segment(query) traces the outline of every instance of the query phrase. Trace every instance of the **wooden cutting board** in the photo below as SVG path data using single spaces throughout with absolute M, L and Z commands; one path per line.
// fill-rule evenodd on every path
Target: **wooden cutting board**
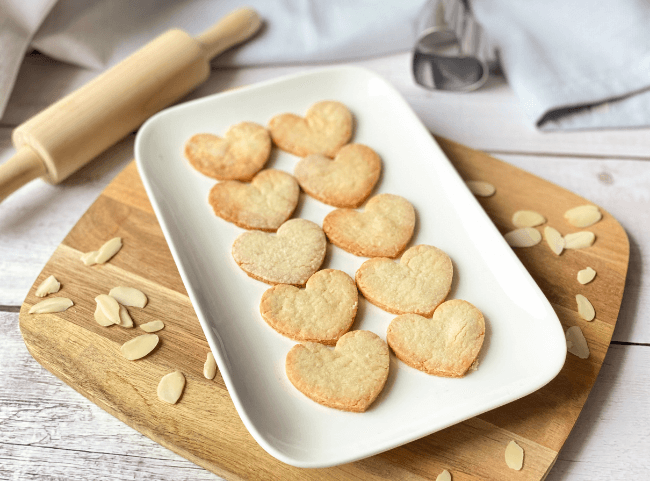
M 603 209 L 603 219 L 590 228 L 598 239 L 591 248 L 554 255 L 544 242 L 529 248 L 514 250 L 550 301 L 564 327 L 581 326 L 592 354 L 586 361 L 569 354 L 561 373 L 545 387 L 522 399 L 406 445 L 354 463 L 326 469 L 300 469 L 278 462 L 257 444 L 241 422 L 220 375 L 210 382 L 203 377 L 202 368 L 209 348 L 133 162 L 105 190 L 59 246 L 29 292 L 20 312 L 20 328 L 28 349 L 38 362 L 100 407 L 157 442 L 226 479 L 285 479 L 434 480 L 443 469 L 451 471 L 454 480 L 540 480 L 546 477 L 581 410 L 601 368 L 615 325 L 623 293 L 629 254 L 628 238 L 619 223 Z M 562 219 L 566 209 L 588 203 L 585 199 L 501 161 L 442 138 L 436 138 L 464 180 L 485 180 L 496 186 L 496 195 L 478 200 L 503 234 L 512 229 L 511 216 L 516 210 L 531 209 L 542 213 L 562 234 L 576 231 Z M 160 345 L 152 354 L 136 363 L 124 360 L 118 348 L 136 333 L 129 329 L 100 327 L 94 320 L 95 296 L 117 285 L 137 286 L 150 297 L 146 309 L 130 309 L 136 325 L 157 319 L 165 320 Z M 34 296 L 34 289 L 52 273 L 63 283 L 59 295 L 70 297 L 76 305 L 61 314 L 30 315 L 27 310 L 40 299 Z M 161 376 L 175 369 L 186 374 L 187 387 L 178 405 L 170 406 L 157 401 L 156 388 Z M 122 237 L 125 246 L 108 264 L 86 268 L 78 258 L 116 235 Z M 504 461 L 504 448 L 513 439 L 526 450 L 523 471 L 509 470 Z M 593 302 L 597 319 L 588 323 L 578 316 L 575 297 L 580 292 Z M 589 265 L 598 272 L 595 281 L 583 286 L 576 281 L 576 273 Z

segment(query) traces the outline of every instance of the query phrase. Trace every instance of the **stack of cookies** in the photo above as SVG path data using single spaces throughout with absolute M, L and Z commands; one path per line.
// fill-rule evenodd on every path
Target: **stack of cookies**
M 218 217 L 248 230 L 237 237 L 232 246 L 232 256 L 241 269 L 252 278 L 273 285 L 261 296 L 260 315 L 277 333 L 299 342 L 287 354 L 285 366 L 289 381 L 306 396 L 323 405 L 347 411 L 364 412 L 383 389 L 389 374 L 389 346 L 403 363 L 431 375 L 462 378 L 476 361 L 483 342 L 485 323 L 482 313 L 467 301 L 457 299 L 445 301 L 452 285 L 453 265 L 446 253 L 432 245 L 416 245 L 405 250 L 414 233 L 416 212 L 408 199 L 389 193 L 370 196 L 379 179 L 382 167 L 380 156 L 369 146 L 353 143 L 354 117 L 344 104 L 334 101 L 322 101 L 311 106 L 304 117 L 288 113 L 272 117 L 267 128 L 249 121 L 232 126 L 223 137 L 205 133 L 193 136 L 185 145 L 185 156 L 196 170 L 219 181 L 210 191 L 207 199 Z M 357 314 L 358 289 L 367 300 L 385 311 L 399 315 L 387 326 L 386 341 L 372 331 L 351 330 Z M 357 271 L 354 278 L 339 269 L 321 269 L 329 242 L 354 255 L 369 258 Z M 336 208 L 326 215 L 321 226 L 307 219 L 291 218 L 299 200 L 301 188 L 307 195 Z M 280 170 L 263 169 L 274 146 L 300 158 L 292 175 Z

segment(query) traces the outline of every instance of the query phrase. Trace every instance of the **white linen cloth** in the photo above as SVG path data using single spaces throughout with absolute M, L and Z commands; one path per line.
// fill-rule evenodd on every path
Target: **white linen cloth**
M 521 2 L 506 0 L 474 0 L 471 5 L 474 16 L 498 51 L 502 69 L 533 124 L 544 130 L 649 126 L 650 121 L 650 2 L 643 0 L 528 0 Z M 24 54 L 33 47 L 53 58 L 86 68 L 101 71 L 115 64 L 167 29 L 177 27 L 196 35 L 242 4 L 241 0 L 184 0 L 180 1 L 144 0 L 0 0 L 0 118 L 6 105 Z M 419 23 L 425 12 L 434 9 L 441 0 L 403 0 L 390 2 L 377 0 L 248 0 L 247 4 L 256 9 L 265 21 L 265 26 L 256 38 L 217 58 L 214 63 L 221 66 L 278 64 L 296 62 L 328 62 L 373 56 L 409 50 L 415 45 Z

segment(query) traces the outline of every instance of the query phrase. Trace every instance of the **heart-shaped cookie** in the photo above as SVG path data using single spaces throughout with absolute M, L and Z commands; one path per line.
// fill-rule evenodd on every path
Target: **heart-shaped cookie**
M 312 154 L 299 161 L 294 170 L 294 174 L 300 185 L 306 193 L 320 201 L 336 207 L 359 207 L 370 194 L 379 177 L 381 169 L 381 160 L 374 150 L 362 144 L 349 144 L 341 148 L 333 160 L 321 154 Z
M 307 281 L 320 267 L 325 257 L 327 241 L 322 229 L 316 223 L 303 219 L 291 219 L 280 226 L 275 235 L 258 231 L 243 232 L 234 242 L 232 248 L 232 255 L 238 265 L 251 277 L 269 284 L 288 284 L 300 286 L 304 286 Z
M 388 377 L 389 367 L 389 351 L 385 342 L 377 335 L 369 331 L 350 331 L 341 337 L 333 350 L 319 343 L 307 343 L 294 346 L 287 355 L 285 367 L 288 378 L 295 387 L 309 398 L 323 405 L 346 411 L 365 412 L 382 390 Z
M 367 300 L 386 311 L 397 314 L 405 314 L 410 313 L 431 316 L 436 307 L 445 299 L 451 287 L 453 272 L 453 266 L 450 258 L 441 250 L 435 247 L 427 245 L 419 245 L 410 248 L 403 254 L 399 263 L 386 258 L 376 258 L 370 259 L 363 263 L 356 273 L 357 286 Z
M 281 149 L 298 156 L 302 157 L 312 154 L 322 154 L 333 158 L 342 146 L 349 142 L 352 135 L 353 119 L 351 112 L 342 103 L 334 101 L 322 101 L 310 106 L 304 118 L 290 113 L 278 115 L 271 119 L 268 126 L 273 142 Z
M 242 122 L 231 127 L 223 138 L 210 134 L 204 133 L 195 135 L 188 140 L 184 150 L 185 156 L 193 167 L 204 175 L 220 180 L 230 180 L 234 179 L 248 181 L 261 169 L 268 159 L 271 151 L 271 140 L 268 132 L 264 127 L 252 122 Z
M 249 184 L 234 180 L 226 181 L 216 184 L 210 191 L 208 199 L 216 215 L 245 229 L 255 229 L 267 231 L 275 231 L 291 216 L 298 202 L 300 189 L 294 177 L 282 171 L 269 169 L 258 173 Z
M 339 209 L 331 212 L 323 219 L 323 230 L 331 242 L 346 251 L 358 256 L 375 257 L 388 257 L 393 258 L 400 254 L 413 235 L 415 224 L 415 212 L 413 206 L 405 199 L 399 196 L 390 194 L 381 194 L 371 198 L 362 213 L 351 209 Z
M 285 284 L 277 285 L 269 289 L 263 294 L 260 305 L 260 313 L 267 323 L 278 332 L 294 340 L 316 342 L 332 345 L 351 328 L 356 315 L 358 303 L 358 293 L 354 280 L 343 271 L 331 269 L 326 269 L 317 272 L 308 279 L 304 290 Z
M 485 329 L 484 316 L 477 308 L 467 301 L 454 299 L 442 303 L 435 311 L 431 319 L 414 314 L 408 314 L 397 317 L 390 324 L 387 331 L 387 342 L 398 358 L 408 365 L 429 374 L 446 377 L 463 377 L 476 359 L 483 344 Z

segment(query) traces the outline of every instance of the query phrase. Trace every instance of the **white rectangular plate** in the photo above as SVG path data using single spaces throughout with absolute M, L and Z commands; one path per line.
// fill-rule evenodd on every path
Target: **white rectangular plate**
M 564 364 L 566 347 L 563 330 L 548 301 L 501 236 L 431 136 L 399 93 L 381 77 L 360 68 L 332 68 L 280 79 L 200 99 L 165 110 L 147 121 L 137 135 L 135 150 L 139 171 L 194 307 L 234 403 L 244 424 L 262 447 L 279 460 L 300 467 L 325 467 L 349 462 L 399 446 L 529 394 L 552 380 Z M 437 378 L 408 367 L 391 355 L 390 374 L 384 390 L 366 413 L 347 413 L 319 405 L 298 392 L 287 379 L 284 367 L 286 354 L 295 343 L 268 327 L 259 313 L 260 297 L 269 286 L 246 276 L 231 257 L 231 244 L 243 230 L 215 216 L 206 198 L 215 181 L 196 172 L 183 157 L 183 145 L 193 134 L 207 132 L 222 136 L 232 124 L 250 120 L 265 126 L 272 116 L 289 111 L 303 116 L 311 104 L 325 99 L 341 101 L 351 109 L 356 122 L 353 141 L 372 147 L 382 158 L 383 171 L 374 193 L 400 194 L 414 205 L 417 215 L 416 231 L 409 245 L 430 244 L 445 250 L 454 263 L 454 280 L 449 297 L 467 300 L 484 312 L 487 327 L 478 370 L 460 379 Z M 352 329 L 369 329 L 385 339 L 387 325 L 395 317 L 360 298 L 358 314 Z M 341 269 L 353 277 L 365 258 L 356 257 L 330 244 L 323 268 Z M 321 225 L 324 216 L 334 209 L 303 194 L 294 216 L 309 219 Z M 293 173 L 298 157 L 274 149 L 267 166 Z

